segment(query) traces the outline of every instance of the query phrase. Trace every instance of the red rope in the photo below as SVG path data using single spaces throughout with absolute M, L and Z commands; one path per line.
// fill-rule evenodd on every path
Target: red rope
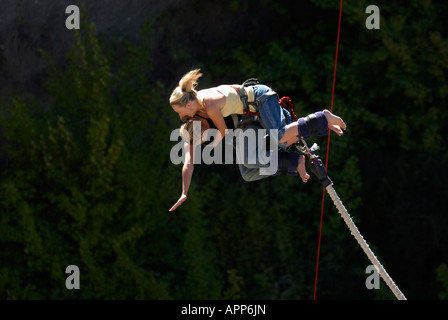
M 319 261 L 321 242 L 322 228 L 324 208 L 325 195 L 326 191 L 324 187 L 322 198 L 321 214 L 320 223 L 319 235 L 318 246 L 317 257 L 316 270 L 315 281 L 314 296 L 314 300 L 316 300 L 317 287 L 318 273 Z M 336 72 L 337 66 L 338 50 L 339 44 L 340 32 L 342 13 L 343 0 L 341 0 L 340 5 L 339 20 L 338 27 L 337 42 L 336 47 L 335 62 L 333 82 L 332 92 L 331 105 L 330 112 L 333 112 L 334 93 L 335 89 Z M 329 129 L 327 143 L 326 162 L 325 167 L 328 173 L 328 160 L 330 141 L 330 131 Z
M 297 121 L 298 119 L 294 111 L 294 107 L 293 103 L 289 97 L 281 97 L 283 98 L 279 99 L 279 103 L 281 106 L 283 108 L 289 111 L 294 120 Z

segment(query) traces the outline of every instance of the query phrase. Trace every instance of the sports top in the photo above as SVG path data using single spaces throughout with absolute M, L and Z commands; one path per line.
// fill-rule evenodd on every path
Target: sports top
M 224 95 L 226 99 L 225 106 L 220 110 L 224 118 L 232 114 L 243 114 L 244 107 L 242 102 L 238 93 L 232 86 L 228 85 L 221 85 L 215 88 L 215 89 Z M 248 101 L 254 101 L 254 93 L 252 87 L 245 87 L 246 92 L 248 96 Z M 202 95 L 200 90 L 197 95 L 200 104 L 204 107 L 203 102 L 204 97 Z M 256 109 L 250 104 L 250 112 L 256 112 Z

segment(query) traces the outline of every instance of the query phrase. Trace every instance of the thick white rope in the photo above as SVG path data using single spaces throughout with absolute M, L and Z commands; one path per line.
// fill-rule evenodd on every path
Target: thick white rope
M 372 263 L 377 269 L 380 275 L 398 300 L 407 300 L 406 298 L 397 286 L 376 257 L 360 233 L 340 199 L 337 194 L 332 185 L 328 185 L 326 189 L 342 217 L 345 222 L 349 228 L 352 234 L 355 238 L 369 259 Z

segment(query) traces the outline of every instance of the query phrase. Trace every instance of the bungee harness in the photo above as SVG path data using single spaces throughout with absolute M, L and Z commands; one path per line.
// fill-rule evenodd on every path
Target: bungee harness
M 239 91 L 239 95 L 244 108 L 243 113 L 243 114 L 248 115 L 257 116 L 260 114 L 257 112 L 251 112 L 249 107 L 250 105 L 254 106 L 255 109 L 258 110 L 259 106 L 268 98 L 271 96 L 276 95 L 278 96 L 276 92 L 272 90 L 268 92 L 265 93 L 253 101 L 249 101 L 249 100 L 245 87 L 258 85 L 259 83 L 258 79 L 254 78 L 247 79 L 241 86 Z
M 315 114 L 312 114 L 304 118 L 298 119 L 294 112 L 294 105 L 289 97 L 284 97 L 278 99 L 278 94 L 272 89 L 257 98 L 253 101 L 249 101 L 249 98 L 245 88 L 259 84 L 258 78 L 250 78 L 241 85 L 239 93 L 240 98 L 243 105 L 243 115 L 241 115 L 239 119 L 238 128 L 245 130 L 250 128 L 256 130 L 263 128 L 260 121 L 260 116 L 258 110 L 262 103 L 271 96 L 276 96 L 286 120 L 286 124 L 289 124 L 294 121 L 298 121 L 300 130 L 307 133 L 305 140 L 312 136 L 323 135 L 327 133 L 327 126 L 321 123 Z M 300 155 L 297 151 L 294 150 L 294 146 L 292 145 L 286 150 L 279 149 L 278 158 L 278 171 L 274 176 L 281 174 L 296 176 L 298 175 L 297 168 Z M 252 105 L 256 112 L 249 110 Z

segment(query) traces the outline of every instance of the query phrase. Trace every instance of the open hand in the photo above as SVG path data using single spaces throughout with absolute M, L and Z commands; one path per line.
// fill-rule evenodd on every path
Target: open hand
M 181 205 L 187 198 L 187 196 L 186 195 L 182 195 L 177 202 L 173 205 L 169 211 L 170 212 L 174 211 L 177 207 Z

